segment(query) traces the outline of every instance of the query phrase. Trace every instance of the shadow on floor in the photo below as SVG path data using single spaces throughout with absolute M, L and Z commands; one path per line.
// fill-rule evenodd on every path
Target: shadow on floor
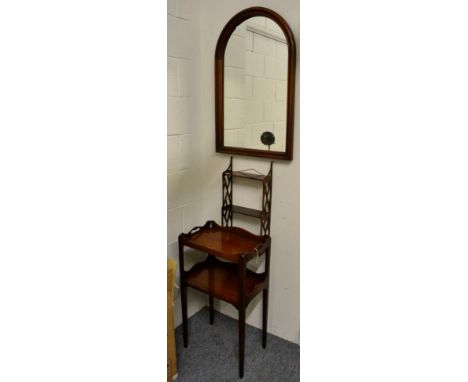
M 189 343 L 187 348 L 183 348 L 182 329 L 182 324 L 176 328 L 176 340 L 178 377 L 175 382 L 225 382 L 232 381 L 255 382 L 295 382 L 300 380 L 299 368 L 300 354 L 300 349 L 298 345 L 268 333 L 267 346 L 264 350 L 261 345 L 262 335 L 261 330 L 246 324 L 245 359 L 244 378 L 240 379 L 238 372 L 238 326 L 237 321 L 219 312 L 215 312 L 215 321 L 213 325 L 209 325 L 209 310 L 204 308 L 189 319 Z

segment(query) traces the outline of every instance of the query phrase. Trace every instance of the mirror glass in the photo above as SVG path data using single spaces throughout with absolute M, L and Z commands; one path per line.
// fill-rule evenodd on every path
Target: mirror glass
M 286 148 L 287 87 L 288 73 L 288 47 L 286 38 L 282 30 L 274 20 L 261 16 L 249 18 L 241 23 L 230 36 L 226 46 L 224 61 L 224 146 L 284 152 Z

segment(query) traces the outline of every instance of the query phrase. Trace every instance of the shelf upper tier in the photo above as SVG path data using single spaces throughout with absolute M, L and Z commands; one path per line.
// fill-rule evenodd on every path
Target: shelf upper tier
M 235 177 L 250 179 L 254 180 L 263 181 L 266 177 L 266 175 L 260 174 L 251 173 L 240 171 L 232 171 L 232 176 Z

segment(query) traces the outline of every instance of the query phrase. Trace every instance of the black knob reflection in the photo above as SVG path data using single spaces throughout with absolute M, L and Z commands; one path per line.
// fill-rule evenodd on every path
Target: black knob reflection
M 260 138 L 262 143 L 269 146 L 275 143 L 275 137 L 273 133 L 268 131 L 267 131 L 263 133 L 262 134 Z M 269 148 L 270 150 L 270 147 Z

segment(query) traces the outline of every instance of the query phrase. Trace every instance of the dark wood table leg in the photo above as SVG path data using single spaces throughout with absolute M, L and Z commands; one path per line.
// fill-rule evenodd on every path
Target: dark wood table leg
M 263 290 L 263 315 L 262 336 L 262 344 L 263 348 L 266 348 L 267 338 L 267 333 L 268 313 L 268 301 L 269 293 L 268 288 L 267 288 Z
M 242 256 L 239 266 L 239 318 L 238 322 L 239 326 L 239 377 L 243 379 L 244 373 L 244 366 L 245 344 L 245 311 L 246 307 L 245 300 L 245 290 L 246 268 L 246 263 L 244 258 Z
M 209 301 L 210 319 L 210 324 L 213 325 L 214 321 L 214 299 L 212 295 L 209 296 Z
M 187 306 L 187 287 L 185 284 L 184 258 L 184 253 L 183 244 L 181 239 L 179 236 L 179 263 L 180 267 L 181 299 L 182 314 L 183 334 L 183 339 L 184 347 L 188 347 L 188 329 Z
M 263 312 L 262 335 L 262 344 L 263 348 L 266 348 L 267 338 L 268 311 L 269 288 L 269 281 L 270 263 L 270 259 L 271 247 L 269 246 L 266 252 L 265 267 L 266 276 L 267 280 L 267 285 L 263 292 Z
M 212 295 L 209 295 L 209 311 L 210 321 L 210 325 L 213 325 L 214 321 L 214 299 Z M 208 255 L 207 260 L 208 264 L 213 264 L 216 260 L 212 255 Z M 212 283 L 215 281 L 211 279 L 214 275 L 210 273 L 210 283 Z
M 181 286 L 181 297 L 182 311 L 183 331 L 183 339 L 184 347 L 188 347 L 188 328 L 187 307 L 187 289 L 185 286 Z

